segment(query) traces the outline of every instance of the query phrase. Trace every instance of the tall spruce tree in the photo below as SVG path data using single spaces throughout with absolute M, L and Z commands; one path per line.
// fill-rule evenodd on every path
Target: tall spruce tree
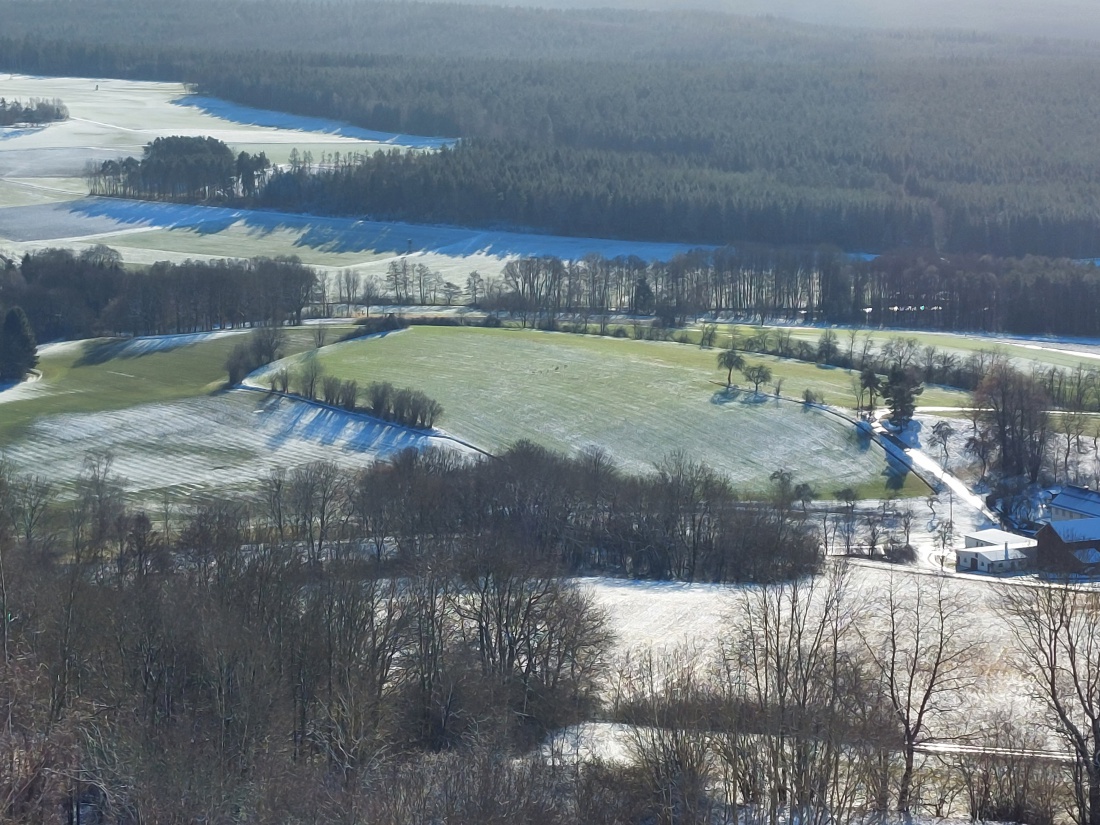
M 20 380 L 27 372 L 35 367 L 38 361 L 36 353 L 36 340 L 28 319 L 21 307 L 16 306 L 9 309 L 5 315 L 0 335 L 0 381 Z
M 899 426 L 905 426 L 910 422 L 916 410 L 917 398 L 923 391 L 921 383 L 913 370 L 904 368 L 899 363 L 891 367 L 886 385 L 882 390 L 882 394 L 890 410 L 892 423 Z

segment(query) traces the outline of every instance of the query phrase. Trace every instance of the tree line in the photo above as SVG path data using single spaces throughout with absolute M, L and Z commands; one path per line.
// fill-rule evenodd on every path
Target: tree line
M 298 368 L 282 367 L 271 371 L 266 377 L 271 390 L 335 406 L 350 412 L 365 412 L 379 419 L 415 429 L 431 429 L 444 413 L 442 405 L 422 392 L 411 388 L 395 388 L 390 382 L 371 382 L 361 391 L 357 381 L 325 374 L 316 349 L 307 353 Z M 227 358 L 226 365 L 229 386 L 237 385 L 251 372 L 282 357 L 286 344 L 283 328 L 276 326 L 262 326 L 254 329 L 248 339 L 236 345 Z M 322 346 L 325 338 L 323 326 L 317 326 L 315 336 L 317 347 Z
M 553 327 L 573 322 L 607 324 L 606 315 L 615 311 L 647 316 L 668 329 L 705 315 L 740 318 L 763 324 L 769 321 L 838 324 L 874 327 L 1100 336 L 1100 270 L 1092 263 L 1034 257 L 1022 259 L 903 251 L 864 260 L 840 254 L 835 248 L 776 248 L 756 244 L 708 251 L 700 250 L 650 264 L 635 257 L 608 259 L 593 255 L 572 262 L 549 256 L 511 260 L 496 279 L 472 273 L 465 286 L 466 299 L 487 310 L 509 312 L 526 324 Z M 409 280 L 427 277 L 411 264 L 395 262 L 385 279 L 371 287 L 416 300 Z
M 45 100 L 31 97 L 25 105 L 18 100 L 9 101 L 0 96 L 0 127 L 12 126 L 22 124 L 34 126 L 55 121 L 66 120 L 69 116 L 67 108 L 60 99 Z
M 78 253 L 60 248 L 25 254 L 18 266 L 0 272 L 0 306 L 21 306 L 38 340 L 89 338 L 100 335 L 148 335 L 196 332 L 247 325 L 301 323 L 303 309 L 310 302 L 317 276 L 295 258 L 169 262 L 159 262 L 141 272 L 124 269 L 118 253 L 100 245 Z

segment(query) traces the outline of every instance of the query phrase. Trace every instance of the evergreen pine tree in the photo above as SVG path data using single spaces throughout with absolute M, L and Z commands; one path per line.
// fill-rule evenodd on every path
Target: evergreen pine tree
M 20 381 L 27 372 L 35 367 L 38 361 L 36 353 L 36 339 L 26 316 L 21 307 L 12 307 L 6 312 L 0 334 L 0 381 Z

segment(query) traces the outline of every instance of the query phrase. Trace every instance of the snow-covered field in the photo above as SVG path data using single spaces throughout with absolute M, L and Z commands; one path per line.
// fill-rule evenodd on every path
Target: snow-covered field
M 632 255 L 648 260 L 665 259 L 691 248 L 687 245 L 644 243 L 354 220 L 90 198 L 80 181 L 87 164 L 140 153 L 145 144 L 168 135 L 208 135 L 250 152 L 264 151 L 275 163 L 285 163 L 292 149 L 321 153 L 366 153 L 381 149 L 433 150 L 452 139 L 376 132 L 333 121 L 249 108 L 224 101 L 192 95 L 180 84 L 81 78 L 52 78 L 11 75 L 0 78 L 0 95 L 10 99 L 60 98 L 70 110 L 70 120 L 41 127 L 0 130 L 0 252 L 11 257 L 59 244 L 80 250 L 101 242 L 118 249 L 126 263 L 147 264 L 162 260 L 296 254 L 305 262 L 333 271 L 353 266 L 368 274 L 383 274 L 392 258 L 409 255 L 450 279 L 463 279 L 473 269 L 492 275 L 514 256 L 550 255 L 573 260 L 594 252 L 609 258 Z
M 513 257 L 550 255 L 573 260 L 594 252 L 608 258 L 633 255 L 647 260 L 666 259 L 694 248 L 684 244 L 636 242 L 442 226 L 323 217 L 310 215 L 87 197 L 65 202 L 0 208 L 0 238 L 11 242 L 4 245 L 18 252 L 63 244 L 77 246 L 100 242 L 117 249 L 128 261 L 167 260 L 166 252 L 189 258 L 297 254 L 304 262 L 385 274 L 390 259 L 412 255 L 414 263 L 424 262 L 436 270 L 441 259 L 458 262 L 462 277 L 474 269 L 489 273 Z
M 321 406 L 245 390 L 236 390 L 210 397 L 193 398 L 176 402 L 142 405 L 115 411 L 48 416 L 33 424 L 27 434 L 5 450 L 5 456 L 17 472 L 40 472 L 47 466 L 53 479 L 72 480 L 80 473 L 87 451 L 111 452 L 115 469 L 137 501 L 166 489 L 174 498 L 215 493 L 220 490 L 250 488 L 273 467 L 292 467 L 316 460 L 330 460 L 346 468 L 362 467 L 409 447 L 423 449 L 429 446 L 464 451 L 461 446 L 446 438 L 425 435 Z
M 327 374 L 354 379 L 363 387 L 375 380 L 417 387 L 444 405 L 444 424 L 453 434 L 495 453 L 524 438 L 569 454 L 590 445 L 602 448 L 622 469 L 644 474 L 677 449 L 692 461 L 703 461 L 743 489 L 765 490 L 775 469 L 786 468 L 827 495 L 848 485 L 867 495 L 885 494 L 888 486 L 906 483 L 906 473 L 849 423 L 823 411 L 749 391 L 726 392 L 715 384 L 714 352 L 677 344 L 529 331 L 417 326 L 400 335 L 350 341 L 326 347 L 319 356 Z M 278 364 L 296 372 L 298 362 L 292 357 Z M 908 492 L 924 486 L 909 480 Z
M 183 84 L 86 78 L 60 78 L 11 75 L 0 77 L 0 95 L 9 99 L 58 98 L 69 108 L 70 120 L 35 128 L 7 129 L 0 143 L 0 178 L 82 176 L 86 161 L 108 159 L 130 154 L 139 155 L 143 146 L 159 137 L 175 135 L 212 136 L 231 145 L 243 144 L 304 149 L 324 147 L 329 151 L 366 152 L 399 146 L 418 148 L 440 144 L 436 139 L 356 130 L 345 125 L 316 119 L 283 117 L 276 123 L 262 111 L 210 99 L 190 97 Z

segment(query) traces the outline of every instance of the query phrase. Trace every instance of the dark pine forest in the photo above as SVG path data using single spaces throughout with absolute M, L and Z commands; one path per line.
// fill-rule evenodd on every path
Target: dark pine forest
M 1087 45 L 958 33 L 907 33 L 846 31 L 713 14 L 538 10 L 420 4 L 264 3 L 187 1 L 170 6 L 101 0 L 78 4 L 45 0 L 36 3 L 0 2 L 0 68 L 11 71 L 187 81 L 199 92 L 247 105 L 339 119 L 380 130 L 464 138 L 455 148 L 440 153 L 347 158 L 323 168 L 284 170 L 254 197 L 258 206 L 474 225 L 516 225 L 563 233 L 708 243 L 827 244 L 870 253 L 911 247 L 959 253 L 1100 257 L 1100 160 L 1096 138 L 1100 121 L 1100 58 Z

